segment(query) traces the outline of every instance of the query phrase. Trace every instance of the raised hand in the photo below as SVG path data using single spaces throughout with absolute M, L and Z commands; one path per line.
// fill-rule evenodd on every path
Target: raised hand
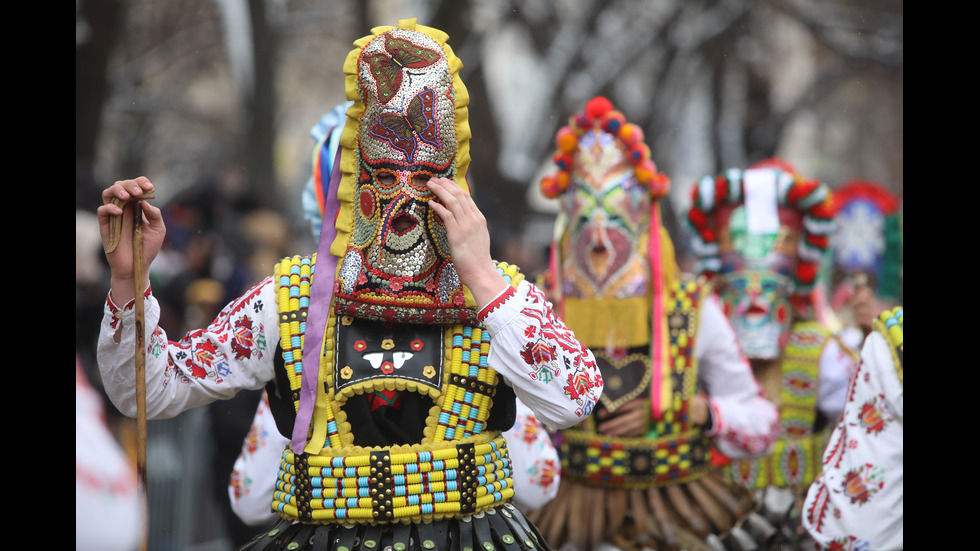
M 490 254 L 490 238 L 485 217 L 475 204 L 471 196 L 452 180 L 444 178 L 434 178 L 429 180 L 428 187 L 437 197 L 428 204 L 440 218 L 445 226 L 454 265 L 462 283 L 470 289 L 480 308 L 486 306 L 508 285 L 497 271 Z
M 141 176 L 135 179 L 117 181 L 102 192 L 103 204 L 97 211 L 101 235 L 104 248 L 108 248 L 111 241 L 110 230 L 112 216 L 122 216 L 122 230 L 118 244 L 114 250 L 106 255 L 111 271 L 111 290 L 112 300 L 118 305 L 123 305 L 134 297 L 133 235 L 132 204 L 128 204 L 122 207 L 113 203 L 113 198 L 125 202 L 139 197 L 153 190 L 153 184 L 145 177 Z M 144 247 L 142 272 L 144 276 L 143 289 L 149 285 L 149 266 L 162 248 L 166 230 L 161 211 L 143 200 L 141 205 L 143 214 L 143 239 Z

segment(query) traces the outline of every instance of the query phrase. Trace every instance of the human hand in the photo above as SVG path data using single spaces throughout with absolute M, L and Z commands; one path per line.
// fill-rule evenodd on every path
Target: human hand
M 855 324 L 867 335 L 872 330 L 873 322 L 882 309 L 878 301 L 874 291 L 870 286 L 865 285 L 857 287 L 853 295 L 850 297 L 849 302 Z
M 113 301 L 117 304 L 124 304 L 135 296 L 134 281 L 133 229 L 132 204 L 124 204 L 123 208 L 113 203 L 114 198 L 124 202 L 137 198 L 153 190 L 153 184 L 146 178 L 141 176 L 133 180 L 117 181 L 102 192 L 103 204 L 97 211 L 101 236 L 105 250 L 109 247 L 111 240 L 110 230 L 111 220 L 114 216 L 122 216 L 122 229 L 118 244 L 114 250 L 105 254 L 111 271 L 111 293 Z M 149 285 L 149 266 L 162 248 L 166 230 L 161 210 L 142 200 L 141 207 L 143 215 L 142 231 L 143 235 L 143 280 L 142 285 L 144 289 Z
M 646 422 L 650 414 L 648 402 L 640 397 L 628 402 L 612 412 L 603 408 L 596 414 L 600 421 L 597 425 L 597 432 L 608 436 L 623 437 L 640 437 L 646 434 L 647 426 Z
M 490 303 L 507 284 L 497 271 L 490 254 L 490 238 L 485 217 L 475 204 L 470 194 L 461 188 L 452 180 L 444 178 L 434 178 L 429 180 L 428 187 L 437 197 L 429 202 L 429 206 L 436 214 L 446 228 L 453 263 L 461 282 L 470 289 L 480 309 Z
M 702 393 L 698 393 L 691 399 L 690 420 L 693 424 L 702 427 L 706 425 L 710 418 L 710 406 L 707 397 Z

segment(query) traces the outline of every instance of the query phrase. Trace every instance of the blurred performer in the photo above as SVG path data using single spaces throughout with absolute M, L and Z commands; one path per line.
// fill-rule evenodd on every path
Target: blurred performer
M 102 395 L 91 386 L 84 374 L 76 353 L 76 529 L 75 545 L 77 551 L 136 551 L 140 546 L 146 526 L 136 472 L 130 459 L 105 423 L 105 414 Z
M 763 513 L 781 528 L 782 537 L 791 545 L 804 545 L 805 533 L 799 525 L 800 508 L 807 488 L 820 469 L 820 457 L 829 436 L 829 427 L 840 416 L 852 360 L 829 329 L 814 319 L 813 294 L 820 262 L 834 228 L 829 188 L 819 181 L 803 178 L 783 161 L 771 159 L 744 170 L 733 169 L 701 179 L 694 187 L 688 219 L 695 231 L 694 248 L 699 257 L 700 272 L 713 280 L 743 349 L 767 397 L 780 411 L 779 437 L 770 455 L 760 459 L 734 459 L 724 468 L 730 480 L 759 491 L 763 498 Z
M 565 428 L 590 414 L 604 385 L 592 354 L 554 314 L 540 290 L 524 280 L 516 267 L 492 261 L 486 221 L 469 196 L 466 175 L 469 159 L 468 95 L 458 74 L 461 65 L 441 32 L 410 19 L 357 40 L 344 68 L 349 107 L 330 171 L 316 174 L 324 184 L 324 220 L 317 255 L 285 258 L 271 276 L 228 305 L 209 326 L 172 343 L 158 324 L 159 308 L 146 283 L 148 418 L 167 417 L 247 389 L 266 388 L 271 412 L 290 442 L 282 454 L 272 506 L 282 521 L 242 549 L 415 550 L 482 548 L 503 543 L 515 550 L 548 549 L 546 544 L 513 503 L 512 468 L 502 430 L 514 425 L 516 395 L 546 424 Z M 113 402 L 128 415 L 135 412 L 133 369 L 134 332 L 132 258 L 125 222 L 120 245 L 108 257 L 113 277 L 99 344 L 100 368 Z M 104 243 L 110 243 L 110 218 L 124 212 L 111 201 L 139 195 L 153 186 L 145 177 L 118 182 L 104 192 L 100 214 Z M 145 259 L 152 263 L 166 234 L 159 209 L 144 203 Z
M 878 182 L 863 180 L 852 180 L 834 189 L 832 204 L 838 227 L 831 239 L 831 268 L 829 276 L 829 304 L 842 325 L 840 332 L 841 340 L 854 351 L 858 351 L 872 328 L 872 323 L 880 311 L 901 302 L 902 239 L 898 198 Z
M 606 384 L 597 409 L 585 422 L 561 431 L 562 474 L 557 498 L 531 515 L 552 545 L 591 550 L 611 545 L 624 549 L 739 549 L 767 538 L 776 530 L 751 511 L 755 505 L 751 493 L 728 482 L 709 467 L 711 442 L 734 458 L 766 455 L 775 438 L 779 419 L 773 405 L 765 400 L 719 303 L 703 280 L 679 274 L 670 237 L 662 225 L 659 201 L 668 194 L 669 182 L 655 167 L 638 126 L 627 123 L 604 97 L 593 98 L 556 136 L 558 173 L 541 181 L 543 194 L 561 201 L 550 270 L 554 302 L 578 337 L 592 349 Z
M 903 308 L 897 307 L 882 313 L 873 323 L 874 331 L 868 336 L 861 353 L 861 361 L 851 377 L 843 414 L 836 426 L 823 457 L 823 471 L 809 488 L 804 506 L 803 525 L 822 549 L 848 551 L 864 549 L 887 551 L 903 549 L 903 422 L 904 412 L 903 363 L 904 353 Z

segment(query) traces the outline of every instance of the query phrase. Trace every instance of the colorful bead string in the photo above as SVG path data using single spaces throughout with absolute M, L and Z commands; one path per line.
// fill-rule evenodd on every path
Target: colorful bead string
M 453 515 L 463 510 L 462 495 L 464 485 L 475 487 L 475 511 L 484 510 L 513 498 L 511 468 L 504 437 L 474 445 L 472 469 L 464 470 L 458 446 L 417 453 L 391 453 L 384 449 L 354 456 L 338 457 L 313 456 L 305 459 L 302 476 L 298 476 L 297 456 L 288 450 L 283 455 L 273 506 L 285 517 L 298 519 L 302 492 L 308 492 L 311 519 L 315 521 L 342 519 L 376 520 L 376 501 L 375 484 L 379 475 L 374 463 L 377 456 L 384 455 L 388 460 L 388 472 L 384 473 L 386 491 L 390 493 L 394 515 L 386 520 L 417 519 L 426 515 Z M 298 480 L 308 481 L 299 486 Z
M 287 376 L 294 395 L 298 395 L 303 371 L 302 347 L 306 328 L 307 313 L 309 306 L 310 286 L 315 262 L 310 256 L 294 256 L 282 260 L 275 268 L 275 276 L 279 283 L 277 298 L 280 321 L 280 343 L 282 347 Z M 298 410 L 298 401 L 294 401 L 294 405 Z
M 450 382 L 446 387 L 442 408 L 435 431 L 435 442 L 458 440 L 481 433 L 488 417 L 492 393 L 497 381 L 497 373 L 488 366 L 487 361 L 490 340 L 489 333 L 478 327 L 457 325 L 452 328 L 452 352 Z
M 900 384 L 904 387 L 904 340 L 903 307 L 899 306 L 881 313 L 873 324 L 874 329 L 884 336 L 891 346 L 892 359 L 896 369 Z

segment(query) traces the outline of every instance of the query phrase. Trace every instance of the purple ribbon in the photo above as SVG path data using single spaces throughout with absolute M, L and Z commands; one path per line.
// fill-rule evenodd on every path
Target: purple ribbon
M 337 258 L 330 253 L 330 248 L 337 234 L 335 218 L 340 206 L 337 192 L 341 175 L 339 165 L 343 148 L 338 146 L 333 164 L 323 212 L 324 217 L 317 252 L 317 258 L 314 274 L 310 290 L 310 305 L 308 309 L 303 349 L 303 368 L 300 391 L 299 406 L 294 425 L 291 442 L 291 450 L 295 453 L 303 453 L 305 447 L 315 405 L 323 335 L 331 304 L 337 264 Z

